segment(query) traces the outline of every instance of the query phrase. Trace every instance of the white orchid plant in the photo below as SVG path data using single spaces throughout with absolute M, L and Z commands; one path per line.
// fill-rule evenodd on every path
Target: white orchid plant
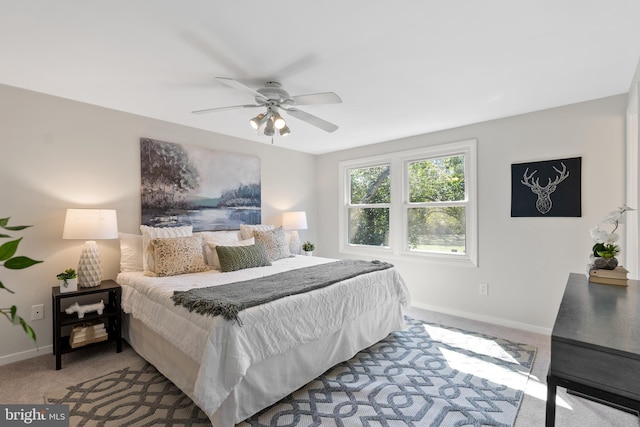
M 595 257 L 609 258 L 613 258 L 620 253 L 620 248 L 616 243 L 619 239 L 619 235 L 615 232 L 623 221 L 624 214 L 628 211 L 633 211 L 634 209 L 624 205 L 609 213 L 605 216 L 601 222 L 601 224 L 613 224 L 614 226 L 611 232 L 601 229 L 599 224 L 591 230 L 591 236 L 595 243 L 592 250 Z

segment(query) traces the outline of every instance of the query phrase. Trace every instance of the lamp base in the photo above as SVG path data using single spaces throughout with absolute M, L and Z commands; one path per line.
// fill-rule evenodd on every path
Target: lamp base
M 297 255 L 301 253 L 301 242 L 297 230 L 292 230 L 289 245 L 290 252 L 291 254 L 295 254 Z
M 78 286 L 86 288 L 99 286 L 101 283 L 102 269 L 100 257 L 97 244 L 95 241 L 86 241 L 81 254 L 78 266 L 77 276 L 78 280 Z

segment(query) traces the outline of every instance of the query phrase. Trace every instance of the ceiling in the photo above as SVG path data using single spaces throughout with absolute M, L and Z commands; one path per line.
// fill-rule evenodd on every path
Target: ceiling
M 406 137 L 627 92 L 640 55 L 640 2 L 636 0 L 478 0 L 418 1 L 336 0 L 322 1 L 278 0 L 270 2 L 227 1 L 123 0 L 97 1 L 73 0 L 0 0 L 0 84 L 4 84 L 295 150 L 317 154 Z M 253 103 L 253 96 L 219 83 L 214 76 L 231 77 L 256 90 L 271 79 L 280 82 L 291 95 L 334 91 L 344 100 L 342 104 L 304 106 L 299 109 L 339 125 L 339 129 L 331 134 L 285 115 L 292 135 L 272 138 L 256 133 L 247 121 L 261 111 L 257 109 L 225 111 L 204 115 L 192 115 L 193 110 Z

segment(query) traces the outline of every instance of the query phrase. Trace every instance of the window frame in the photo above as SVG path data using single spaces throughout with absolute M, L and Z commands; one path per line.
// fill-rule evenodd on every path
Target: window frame
M 417 149 L 339 162 L 340 201 L 339 214 L 339 253 L 351 255 L 370 256 L 384 256 L 390 259 L 397 258 L 409 258 L 444 263 L 450 263 L 463 266 L 478 267 L 477 236 L 478 232 L 477 195 L 477 139 L 433 145 Z M 455 156 L 464 155 L 465 187 L 465 201 L 454 201 L 455 205 L 465 206 L 466 231 L 465 236 L 465 253 L 444 253 L 410 250 L 408 243 L 408 209 L 426 203 L 409 203 L 409 162 Z M 348 212 L 350 207 L 364 207 L 364 205 L 353 205 L 349 204 L 350 190 L 350 169 L 380 166 L 384 164 L 390 165 L 391 193 L 391 202 L 389 208 L 389 247 L 378 247 L 362 245 L 353 245 L 349 243 L 348 228 Z M 430 202 L 431 207 L 451 205 L 451 202 Z
M 344 162 L 340 162 L 341 180 L 342 182 L 340 194 L 341 205 L 339 219 L 339 232 L 340 246 L 339 251 L 342 253 L 361 253 L 362 251 L 376 253 L 392 253 L 393 244 L 392 231 L 393 202 L 394 192 L 392 188 L 391 192 L 391 199 L 389 203 L 367 204 L 352 204 L 350 200 L 351 184 L 351 179 L 350 171 L 353 169 L 361 169 L 380 166 L 389 166 L 391 170 L 390 174 L 391 184 L 393 187 L 393 165 L 390 157 L 386 156 L 377 156 L 359 160 Z M 389 209 L 389 246 L 377 246 L 354 244 L 349 243 L 349 210 L 352 208 L 385 208 Z

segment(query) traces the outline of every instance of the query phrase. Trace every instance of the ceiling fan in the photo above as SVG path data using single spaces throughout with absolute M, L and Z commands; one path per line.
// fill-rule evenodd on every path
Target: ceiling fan
M 233 79 L 222 77 L 216 77 L 217 80 L 226 85 L 252 94 L 255 98 L 255 104 L 238 105 L 192 111 L 193 114 L 203 114 L 235 109 L 263 107 L 267 109 L 250 120 L 250 125 L 258 131 L 262 130 L 265 135 L 274 136 L 276 129 L 281 136 L 289 135 L 290 131 L 284 118 L 280 115 L 279 110 L 319 128 L 327 132 L 333 132 L 338 129 L 337 125 L 295 108 L 300 105 L 312 105 L 336 103 L 342 103 L 341 98 L 333 92 L 328 92 L 291 96 L 282 88 L 280 83 L 272 81 L 266 82 L 264 87 L 255 90 Z

